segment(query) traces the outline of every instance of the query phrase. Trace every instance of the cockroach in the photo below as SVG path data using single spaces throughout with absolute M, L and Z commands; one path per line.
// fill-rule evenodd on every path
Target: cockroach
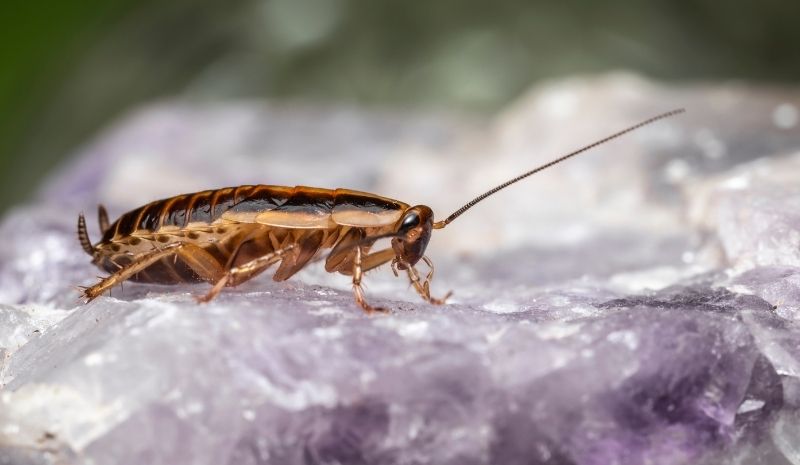
M 474 198 L 443 220 L 435 222 L 433 211 L 426 205 L 411 206 L 400 201 L 368 193 L 345 189 L 326 189 L 302 186 L 244 185 L 175 196 L 150 203 L 124 214 L 111 225 L 105 208 L 101 204 L 97 210 L 103 238 L 95 245 L 90 241 L 83 213 L 78 216 L 78 237 L 83 249 L 93 258 L 92 263 L 111 274 L 93 286 L 80 289 L 87 302 L 128 279 L 139 282 L 167 284 L 204 281 L 212 284 L 210 291 L 197 300 L 208 303 L 224 288 L 238 286 L 277 264 L 273 280 L 286 281 L 324 251 L 330 249 L 325 258 L 325 270 L 351 276 L 355 300 L 366 313 L 386 310 L 370 305 L 366 300 L 361 281 L 365 272 L 390 262 L 394 274 L 405 271 L 414 289 L 426 302 L 442 305 L 451 293 L 441 298 L 432 297 L 430 289 L 434 266 L 425 253 L 433 230 L 442 229 L 479 202 L 501 190 L 538 172 L 641 127 L 682 112 L 678 109 L 655 116 L 517 176 Z M 375 251 L 370 251 L 375 242 L 385 238 L 391 238 L 391 246 Z M 423 279 L 416 266 L 421 259 L 429 270 Z

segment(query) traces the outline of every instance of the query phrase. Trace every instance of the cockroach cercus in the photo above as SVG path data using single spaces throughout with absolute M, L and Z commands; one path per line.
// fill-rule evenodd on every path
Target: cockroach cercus
M 217 296 L 223 287 L 239 285 L 275 265 L 274 281 L 285 281 L 326 250 L 325 270 L 351 276 L 355 300 L 367 313 L 384 310 L 367 303 L 362 286 L 362 277 L 365 272 L 390 262 L 394 274 L 404 270 L 414 288 L 426 302 L 442 305 L 450 294 L 442 298 L 431 297 L 430 286 L 434 268 L 425 251 L 434 229 L 442 229 L 480 201 L 525 178 L 574 156 L 653 122 L 683 112 L 678 109 L 650 118 L 520 175 L 478 196 L 441 221 L 435 221 L 432 209 L 424 205 L 411 206 L 403 202 L 368 193 L 344 189 L 324 189 L 300 186 L 246 185 L 175 196 L 150 203 L 124 214 L 111 225 L 104 207 L 99 206 L 99 222 L 103 237 L 96 245 L 90 242 L 83 213 L 78 216 L 78 237 L 83 248 L 93 259 L 93 263 L 111 274 L 90 287 L 81 290 L 88 302 L 128 279 L 139 282 L 168 284 L 203 281 L 213 284 L 211 290 L 198 300 L 206 302 Z M 391 246 L 371 252 L 374 242 L 384 238 L 391 238 Z M 430 269 L 423 278 L 416 265 L 421 259 Z

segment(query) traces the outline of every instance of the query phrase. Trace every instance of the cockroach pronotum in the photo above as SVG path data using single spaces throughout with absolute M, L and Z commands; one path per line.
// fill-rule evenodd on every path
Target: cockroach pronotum
M 99 222 L 103 237 L 95 246 L 90 242 L 83 213 L 78 216 L 78 236 L 83 249 L 93 257 L 93 263 L 111 274 L 93 286 L 82 289 L 82 295 L 90 301 L 128 278 L 138 282 L 169 284 L 203 281 L 213 284 L 211 290 L 198 301 L 209 302 L 226 286 L 237 286 L 279 263 L 273 277 L 276 282 L 288 279 L 327 249 L 331 249 L 325 258 L 325 270 L 351 276 L 355 301 L 368 313 L 385 310 L 368 304 L 361 285 L 363 273 L 390 262 L 394 274 L 405 271 L 413 287 L 424 300 L 432 304 L 443 304 L 450 293 L 443 298 L 432 298 L 430 288 L 434 266 L 424 254 L 433 230 L 443 228 L 476 204 L 497 192 L 531 175 L 641 127 L 685 111 L 678 109 L 648 119 L 515 177 L 476 197 L 443 220 L 435 222 L 432 209 L 424 205 L 411 206 L 406 203 L 368 193 L 344 189 L 325 189 L 301 186 L 246 185 L 181 195 L 150 203 L 124 214 L 111 225 L 103 205 L 98 208 Z M 369 251 L 375 242 L 384 238 L 391 238 L 391 246 L 377 251 Z M 429 268 L 423 279 L 415 266 L 421 259 Z

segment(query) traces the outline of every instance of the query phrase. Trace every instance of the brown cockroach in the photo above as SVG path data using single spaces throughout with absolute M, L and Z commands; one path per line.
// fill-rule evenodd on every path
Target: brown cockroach
M 209 302 L 226 286 L 237 286 L 278 263 L 274 281 L 284 281 L 303 268 L 324 250 L 331 249 L 325 258 L 325 270 L 352 276 L 353 291 L 357 303 L 367 312 L 384 310 L 367 304 L 361 284 L 364 272 L 390 262 L 394 274 L 405 270 L 412 285 L 422 298 L 431 304 L 442 304 L 451 293 L 440 299 L 431 296 L 430 283 L 433 276 L 433 264 L 424 254 L 433 230 L 443 228 L 483 199 L 531 175 L 650 123 L 683 112 L 679 109 L 653 117 L 522 174 L 478 196 L 441 221 L 435 222 L 432 209 L 424 205 L 411 206 L 406 203 L 368 193 L 344 189 L 324 189 L 300 186 L 245 185 L 176 196 L 150 203 L 124 214 L 111 225 L 104 206 L 99 207 L 99 222 L 103 237 L 95 246 L 90 242 L 83 214 L 78 217 L 78 236 L 83 249 L 93 257 L 93 263 L 111 274 L 90 287 L 81 290 L 88 302 L 128 279 L 139 282 L 169 284 L 204 281 L 214 284 L 211 290 L 198 301 Z M 376 240 L 391 238 L 391 246 L 377 251 L 370 251 Z M 423 279 L 415 266 L 422 259 L 430 271 Z

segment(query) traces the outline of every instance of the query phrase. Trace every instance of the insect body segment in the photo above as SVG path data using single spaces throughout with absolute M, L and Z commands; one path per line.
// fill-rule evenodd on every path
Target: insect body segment
M 111 225 L 105 209 L 100 205 L 97 215 L 103 238 L 94 246 L 89 238 L 84 216 L 78 217 L 78 235 L 82 248 L 93 257 L 93 263 L 111 274 L 93 286 L 83 289 L 83 296 L 90 301 L 126 280 L 165 284 L 204 281 L 214 285 L 201 301 L 210 301 L 225 287 L 240 285 L 276 265 L 273 280 L 282 281 L 288 279 L 328 249 L 325 259 L 325 270 L 351 276 L 355 301 L 367 312 L 382 310 L 367 303 L 362 286 L 363 273 L 390 262 L 393 272 L 405 271 L 412 286 L 425 301 L 441 305 L 450 294 L 440 299 L 430 296 L 430 283 L 433 277 L 433 263 L 424 255 L 433 230 L 443 228 L 471 207 L 493 194 L 537 172 L 640 127 L 683 111 L 677 110 L 651 118 L 516 177 L 475 198 L 442 221 L 434 222 L 433 210 L 424 205 L 411 206 L 403 202 L 367 193 L 344 189 L 325 189 L 301 186 L 246 185 L 175 196 L 150 203 L 124 214 Z M 381 238 L 391 238 L 391 246 L 377 251 L 370 250 Z M 415 267 L 421 259 L 430 270 L 424 278 Z
M 396 255 L 399 269 L 404 270 L 408 266 L 414 266 L 423 256 L 430 239 L 433 227 L 433 212 L 428 206 L 420 205 L 406 210 L 400 222 L 396 232 L 396 236 L 392 240 L 392 247 Z

